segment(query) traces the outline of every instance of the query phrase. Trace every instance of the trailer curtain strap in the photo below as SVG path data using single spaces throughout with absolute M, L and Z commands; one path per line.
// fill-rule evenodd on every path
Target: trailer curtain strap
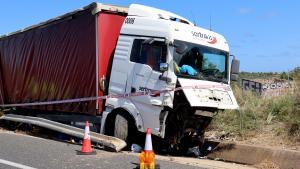
M 70 99 L 51 101 L 38 102 L 26 103 L 8 104 L 4 104 L 0 105 L 0 107 L 4 107 L 2 108 L 9 107 L 14 107 L 33 106 L 49 105 L 58 104 L 71 103 L 82 102 L 98 100 L 103 100 L 111 98 L 123 98 L 140 96 L 147 95 L 153 95 L 157 94 L 170 92 L 177 91 L 185 89 L 212 89 L 221 88 L 226 90 L 228 88 L 226 85 L 222 84 L 220 85 L 200 85 L 188 86 L 180 87 L 159 91 L 152 90 L 150 89 L 146 91 L 131 93 L 119 94 L 115 94 L 102 96 L 96 97 L 97 96 L 92 97 L 78 98 L 74 99 Z

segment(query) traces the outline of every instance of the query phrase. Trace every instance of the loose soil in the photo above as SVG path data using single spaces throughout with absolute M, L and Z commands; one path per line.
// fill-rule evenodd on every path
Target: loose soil
M 287 150 L 293 150 L 300 151 L 300 137 L 294 136 L 289 136 L 285 134 L 278 134 L 278 131 L 276 131 L 272 130 L 273 126 L 267 126 L 261 131 L 254 131 L 243 136 L 233 133 L 226 133 L 223 131 L 210 130 L 205 133 L 206 137 L 206 139 L 210 140 L 221 141 L 223 140 L 236 142 L 236 143 L 240 144 L 244 144 L 260 146 L 269 147 Z

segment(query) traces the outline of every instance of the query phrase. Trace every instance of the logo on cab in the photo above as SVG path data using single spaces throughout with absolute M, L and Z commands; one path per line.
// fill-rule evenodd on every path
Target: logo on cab
M 191 31 L 192 35 L 192 36 L 205 41 L 210 44 L 214 44 L 217 43 L 217 38 L 208 34 L 203 33 L 199 32 Z

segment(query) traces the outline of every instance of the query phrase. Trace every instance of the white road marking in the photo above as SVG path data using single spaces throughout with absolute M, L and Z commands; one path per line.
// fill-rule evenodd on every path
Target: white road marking
M 1 159 L 0 158 L 0 163 L 4 164 L 18 168 L 25 169 L 37 169 L 35 168 L 24 165 L 9 161 Z

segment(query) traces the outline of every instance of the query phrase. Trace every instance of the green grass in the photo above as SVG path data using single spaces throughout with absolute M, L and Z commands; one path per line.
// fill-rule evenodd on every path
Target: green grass
M 248 91 L 242 91 L 240 87 L 236 84 L 232 85 L 234 93 L 240 106 L 240 110 L 227 110 L 223 112 L 219 112 L 214 118 L 210 128 L 216 131 L 220 131 L 228 133 L 231 135 L 239 136 L 243 138 L 250 137 L 254 134 L 266 132 L 274 132 L 275 135 L 284 137 L 300 139 L 300 89 L 296 88 L 294 92 L 290 92 L 280 96 L 276 97 L 268 98 L 264 98 L 252 92 Z M 296 81 L 296 86 L 300 86 L 300 72 L 294 80 Z

